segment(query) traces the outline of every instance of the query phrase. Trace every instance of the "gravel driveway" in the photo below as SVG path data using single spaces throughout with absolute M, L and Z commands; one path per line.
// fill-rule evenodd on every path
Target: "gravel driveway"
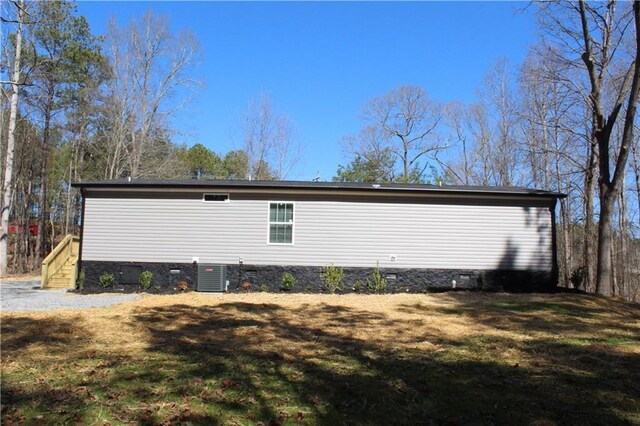
M 140 295 L 81 295 L 69 293 L 65 289 L 57 290 L 43 290 L 39 288 L 40 284 L 40 280 L 29 281 L 0 283 L 0 309 L 2 312 L 15 311 L 43 311 L 61 308 L 81 309 L 86 308 L 108 306 L 119 303 L 139 299 Z

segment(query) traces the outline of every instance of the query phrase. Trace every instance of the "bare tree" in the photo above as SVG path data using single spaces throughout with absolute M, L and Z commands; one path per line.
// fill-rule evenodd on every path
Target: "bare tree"
M 632 151 L 632 167 L 634 179 L 634 185 L 636 200 L 638 204 L 638 213 L 637 215 L 638 227 L 640 230 L 640 128 L 636 124 L 635 133 L 635 138 L 634 142 L 631 147 Z
M 522 183 L 524 171 L 518 133 L 521 129 L 521 114 L 515 84 L 507 61 L 503 59 L 493 65 L 485 77 L 482 86 L 478 91 L 479 101 L 465 107 L 454 104 L 447 107 L 448 115 L 447 123 L 453 139 L 461 150 L 462 163 L 448 170 L 465 184 L 509 186 Z M 458 174 L 454 169 L 460 170 Z
M 12 187 L 13 165 L 15 146 L 15 139 L 18 105 L 19 87 L 21 72 L 21 60 L 23 29 L 25 18 L 27 15 L 26 5 L 24 0 L 20 0 L 14 3 L 17 9 L 17 28 L 15 44 L 15 53 L 12 67 L 10 112 L 8 128 L 7 148 L 5 154 L 4 176 L 2 192 L 3 194 L 0 231 L 0 276 L 5 276 L 7 273 L 7 259 L 8 237 L 9 216 L 11 208 L 12 194 Z
M 335 180 L 342 181 L 369 182 L 392 182 L 396 180 L 396 174 L 395 165 L 397 160 L 389 148 L 387 138 L 383 130 L 375 126 L 367 126 L 360 131 L 357 135 L 349 135 L 343 138 L 340 142 L 343 150 L 348 156 L 353 158 L 352 162 L 345 166 L 340 166 Z
M 274 109 L 270 95 L 263 94 L 256 100 L 251 101 L 244 119 L 243 133 L 244 141 L 244 149 L 248 157 L 249 167 L 249 173 L 251 177 L 259 180 L 276 179 L 284 179 L 288 176 L 299 161 L 301 156 L 301 147 L 296 138 L 293 123 L 287 115 L 278 112 Z
M 359 136 L 353 139 L 358 142 L 352 146 L 352 152 L 361 157 L 366 154 L 366 150 L 373 140 L 370 136 L 376 134 L 376 143 L 381 144 L 375 149 L 388 151 L 395 158 L 394 167 L 398 169 L 395 179 L 405 181 L 420 181 L 424 179 L 426 169 L 430 166 L 429 159 L 437 162 L 437 153 L 449 147 L 438 134 L 437 129 L 444 117 L 444 111 L 440 104 L 429 99 L 426 93 L 420 86 L 402 86 L 382 96 L 371 99 L 365 106 L 363 110 L 364 129 Z
M 470 185 L 472 180 L 471 146 L 470 146 L 467 126 L 469 107 L 458 102 L 455 102 L 446 106 L 446 121 L 450 131 L 455 141 L 452 145 L 457 145 L 460 150 L 460 156 L 459 161 L 449 162 L 448 167 L 460 183 L 466 185 Z M 454 170 L 459 169 L 459 173 Z
M 460 182 L 467 184 L 486 186 L 493 185 L 505 185 L 506 173 L 500 173 L 510 167 L 516 169 L 517 165 L 513 164 L 508 157 L 501 156 L 499 149 L 499 129 L 490 112 L 490 107 L 483 102 L 470 104 L 464 107 L 448 108 L 449 114 L 454 114 L 448 119 L 450 129 L 454 134 L 455 145 L 461 150 L 461 164 L 452 163 L 451 166 Z
M 107 53 L 110 63 L 112 76 L 108 83 L 108 97 L 105 104 L 103 141 L 107 152 L 104 173 L 105 178 L 117 178 L 127 171 L 132 177 L 153 176 L 158 170 L 157 165 L 146 161 L 168 141 L 170 132 L 169 119 L 191 99 L 184 94 L 200 84 L 189 74 L 198 59 L 198 43 L 188 30 L 174 35 L 170 30 L 168 19 L 147 12 L 140 21 L 132 20 L 127 27 L 119 27 L 115 19 L 111 20 L 109 27 Z
M 517 133 L 519 126 L 519 108 L 514 91 L 514 83 L 508 60 L 503 58 L 497 61 L 488 72 L 484 80 L 484 84 L 480 92 L 481 101 L 492 119 L 495 130 L 492 142 L 493 157 L 492 162 L 497 180 L 496 185 L 510 186 L 522 183 L 520 173 L 520 163 Z
M 619 91 L 607 115 L 605 111 L 603 88 L 604 80 L 608 73 L 607 67 L 613 60 L 616 49 L 618 25 L 625 25 L 624 13 L 622 22 L 616 22 L 616 2 L 607 3 L 604 10 L 597 10 L 580 1 L 579 8 L 582 25 L 582 33 L 584 41 L 584 51 L 582 57 L 588 72 L 591 89 L 590 98 L 593 114 L 593 137 L 597 143 L 599 156 L 599 171 L 600 213 L 599 217 L 598 236 L 596 291 L 600 294 L 613 295 L 611 252 L 613 242 L 612 220 L 614 204 L 624 182 L 624 173 L 631 143 L 633 139 L 633 128 L 637 106 L 640 95 L 640 2 L 633 2 L 633 19 L 636 29 L 636 47 L 634 56 L 620 84 L 616 84 Z M 612 130 L 626 101 L 627 105 L 624 120 L 624 128 L 612 171 L 611 140 Z M 596 22 L 600 30 L 598 35 L 594 35 L 590 25 L 590 19 Z M 620 34 L 620 44 L 624 34 Z
M 492 147 L 493 133 L 494 133 L 489 120 L 489 115 L 486 108 L 481 104 L 472 104 L 469 109 L 467 118 L 468 122 L 469 130 L 472 136 L 474 145 L 472 161 L 474 172 L 474 178 L 473 183 L 481 185 L 496 185 L 498 181 L 495 171 L 493 161 L 494 156 Z
M 599 201 L 599 214 L 595 290 L 600 294 L 609 295 L 613 293 L 611 253 L 613 242 L 612 220 L 615 202 L 622 188 L 625 169 L 633 136 L 633 128 L 640 91 L 640 2 L 620 3 L 614 0 L 599 3 L 573 2 L 560 2 L 544 6 L 543 22 L 546 30 L 557 48 L 557 59 L 581 71 L 585 77 L 585 86 L 588 94 L 586 98 L 590 112 L 590 136 L 591 148 L 588 158 L 585 177 L 585 192 L 589 195 L 597 164 Z M 621 139 L 616 150 L 613 150 L 612 131 L 619 119 L 624 123 Z M 571 83 L 580 91 L 581 81 L 577 79 Z M 591 220 L 591 212 L 588 205 L 586 220 Z M 635 25 L 635 38 L 632 30 Z
M 573 191 L 580 186 L 575 180 L 583 174 L 583 164 L 574 158 L 581 158 L 587 136 L 576 131 L 583 116 L 583 104 L 580 95 L 564 85 L 560 76 L 568 71 L 566 67 L 554 60 L 553 56 L 547 54 L 550 47 L 545 45 L 543 39 L 535 48 L 531 50 L 520 71 L 520 94 L 523 104 L 521 109 L 522 123 L 526 137 L 524 146 L 531 169 L 530 177 L 534 186 L 570 194 L 569 198 L 560 199 L 559 242 L 561 282 L 568 288 L 571 284 L 570 279 L 574 270 L 573 257 L 574 236 L 571 229 L 574 219 L 571 210 L 574 199 L 581 199 L 578 191 Z
M 635 137 L 632 146 L 632 167 L 631 192 L 635 198 L 637 205 L 637 210 L 635 211 L 636 219 L 635 224 L 631 215 L 628 224 L 630 229 L 629 234 L 629 240 L 627 244 L 628 253 L 628 257 L 623 260 L 627 269 L 629 282 L 626 283 L 627 294 L 623 295 L 626 299 L 635 301 L 639 300 L 640 296 L 640 238 L 637 237 L 640 233 L 640 127 L 636 123 L 635 130 Z

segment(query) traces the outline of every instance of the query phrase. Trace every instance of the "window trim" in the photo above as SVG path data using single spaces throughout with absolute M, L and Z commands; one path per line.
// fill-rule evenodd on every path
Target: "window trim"
M 202 194 L 202 201 L 203 203 L 222 204 L 228 204 L 230 201 L 230 195 L 229 193 L 219 192 L 206 192 Z M 223 195 L 227 197 L 226 199 L 222 201 L 214 200 L 207 200 L 204 198 L 208 195 Z
M 295 231 L 296 203 L 292 201 L 288 201 L 278 200 L 274 201 L 270 200 L 267 203 L 267 218 L 266 235 L 267 245 L 284 246 L 291 246 L 295 245 Z M 291 204 L 293 207 L 293 215 L 291 225 L 292 237 L 290 243 L 286 242 L 284 243 L 270 242 L 270 228 L 272 224 L 270 218 L 270 209 L 272 204 L 280 204 Z M 275 222 L 273 224 L 278 224 L 287 225 L 290 223 L 280 222 Z

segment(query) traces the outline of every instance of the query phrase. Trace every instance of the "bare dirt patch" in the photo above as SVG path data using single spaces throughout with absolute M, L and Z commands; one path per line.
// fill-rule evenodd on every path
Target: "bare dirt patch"
M 0 283 L 5 282 L 33 281 L 41 279 L 41 275 L 37 275 L 32 273 L 30 274 L 24 274 L 12 275 L 0 278 Z
M 188 293 L 169 296 L 143 296 L 140 300 L 105 308 L 2 314 L 2 424 L 33 422 L 121 423 L 294 424 L 442 424 L 534 424 L 593 424 L 640 423 L 640 311 L 637 305 L 589 296 L 450 293 L 431 295 L 361 295 L 241 294 L 215 295 Z

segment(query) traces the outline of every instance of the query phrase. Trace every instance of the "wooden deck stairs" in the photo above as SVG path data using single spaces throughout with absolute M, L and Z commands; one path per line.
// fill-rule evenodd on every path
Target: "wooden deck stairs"
M 77 273 L 77 263 L 79 255 L 79 237 L 68 234 L 42 262 L 42 273 L 41 288 L 46 289 L 75 288 Z

